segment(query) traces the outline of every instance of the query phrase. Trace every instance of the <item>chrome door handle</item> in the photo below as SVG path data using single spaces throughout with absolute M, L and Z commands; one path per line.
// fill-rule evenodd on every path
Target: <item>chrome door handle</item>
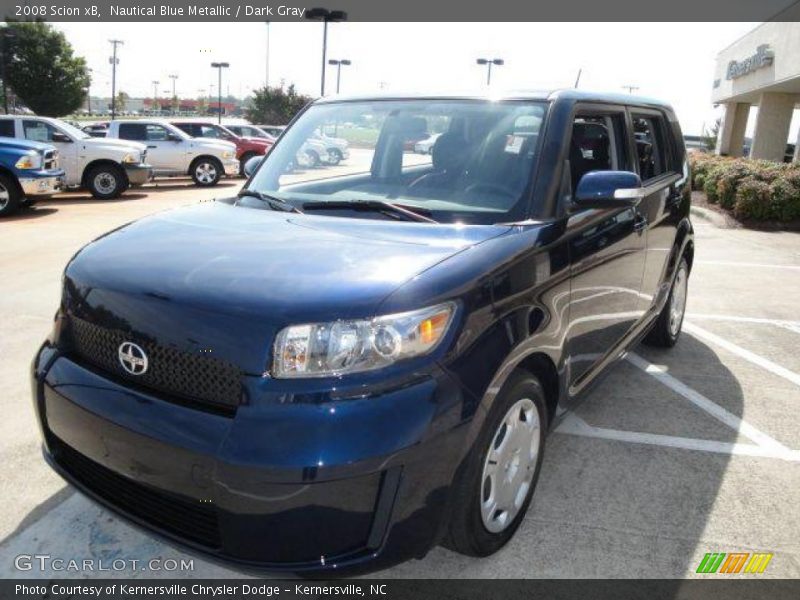
M 648 219 L 640 214 L 637 214 L 635 218 L 633 227 L 636 232 L 640 234 L 645 230 L 648 224 Z

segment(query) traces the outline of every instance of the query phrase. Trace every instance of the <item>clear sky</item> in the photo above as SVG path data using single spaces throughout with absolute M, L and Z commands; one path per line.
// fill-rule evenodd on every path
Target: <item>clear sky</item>
M 461 90 L 485 86 L 485 68 L 475 65 L 476 57 L 503 58 L 507 64 L 493 70 L 492 87 L 536 89 L 573 86 L 579 69 L 581 89 L 620 92 L 625 84 L 639 87 L 635 93 L 666 100 L 675 107 L 686 133 L 697 134 L 720 114 L 710 103 L 715 54 L 757 25 L 747 23 L 336 23 L 329 25 L 328 58 L 349 58 L 354 65 L 342 69 L 342 93 L 377 91 L 381 85 L 388 91 Z M 266 82 L 266 23 L 56 23 L 79 53 L 86 57 L 94 73 L 93 96 L 111 95 L 110 37 L 126 41 L 119 51 L 118 88 L 133 96 L 153 96 L 153 80 L 159 80 L 159 95 L 173 88 L 168 74 L 178 74 L 177 91 L 180 96 L 195 97 L 216 88 L 216 72 L 209 67 L 211 61 L 228 61 L 232 66 L 224 73 L 223 90 L 241 97 Z M 301 91 L 317 96 L 319 89 L 322 35 L 321 23 L 270 23 L 270 84 L 295 83 Z M 335 91 L 335 69 L 329 67 L 327 93 Z M 800 120 L 796 113 L 791 134 L 794 140 Z

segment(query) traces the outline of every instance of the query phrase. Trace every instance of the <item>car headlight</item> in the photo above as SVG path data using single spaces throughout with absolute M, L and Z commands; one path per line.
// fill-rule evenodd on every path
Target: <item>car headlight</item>
M 385 367 L 401 360 L 425 355 L 433 351 L 443 338 L 451 323 L 455 308 L 451 302 L 424 309 L 363 320 L 351 320 L 289 326 L 278 334 L 275 344 L 272 375 L 276 378 L 304 378 L 332 376 L 367 371 Z
M 23 156 L 14 164 L 17 169 L 41 169 L 43 162 L 43 158 L 41 154 L 35 153 L 36 154 L 27 154 Z
M 134 154 L 127 154 L 122 158 L 122 163 L 127 164 L 133 164 L 139 162 L 139 157 L 138 157 Z
M 222 156 L 225 159 L 229 159 L 233 158 L 234 155 L 233 152 L 229 151 L 223 151 Z

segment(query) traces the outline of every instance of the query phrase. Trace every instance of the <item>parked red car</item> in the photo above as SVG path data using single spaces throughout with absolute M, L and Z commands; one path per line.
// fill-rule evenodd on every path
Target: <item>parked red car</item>
M 240 174 L 244 176 L 244 164 L 252 157 L 266 154 L 272 146 L 274 142 L 265 138 L 242 137 L 235 134 L 223 125 L 202 121 L 174 121 L 171 123 L 192 137 L 213 138 L 229 141 L 236 145 L 236 157 L 240 162 Z

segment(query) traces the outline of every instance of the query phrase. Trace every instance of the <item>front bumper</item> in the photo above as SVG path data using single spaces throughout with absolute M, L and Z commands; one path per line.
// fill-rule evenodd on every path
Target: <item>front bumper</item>
M 449 485 L 461 456 L 463 427 L 453 427 L 461 413 L 461 390 L 442 372 L 375 397 L 338 401 L 293 402 L 285 397 L 240 406 L 235 415 L 214 414 L 161 399 L 123 384 L 45 345 L 35 359 L 33 375 L 34 402 L 45 442 L 45 456 L 57 471 L 87 494 L 141 526 L 200 551 L 245 567 L 288 572 L 356 572 L 371 570 L 423 555 L 439 540 Z
M 64 176 L 63 175 L 49 175 L 38 177 L 28 177 L 18 178 L 23 194 L 28 197 L 47 196 L 54 194 L 64 188 Z
M 238 176 L 240 173 L 240 164 L 238 160 L 234 158 L 235 159 L 225 159 L 222 161 L 225 175 L 230 176 Z
M 149 182 L 154 178 L 154 171 L 152 166 L 144 163 L 137 164 L 123 164 L 126 175 L 131 186 L 139 186 Z

